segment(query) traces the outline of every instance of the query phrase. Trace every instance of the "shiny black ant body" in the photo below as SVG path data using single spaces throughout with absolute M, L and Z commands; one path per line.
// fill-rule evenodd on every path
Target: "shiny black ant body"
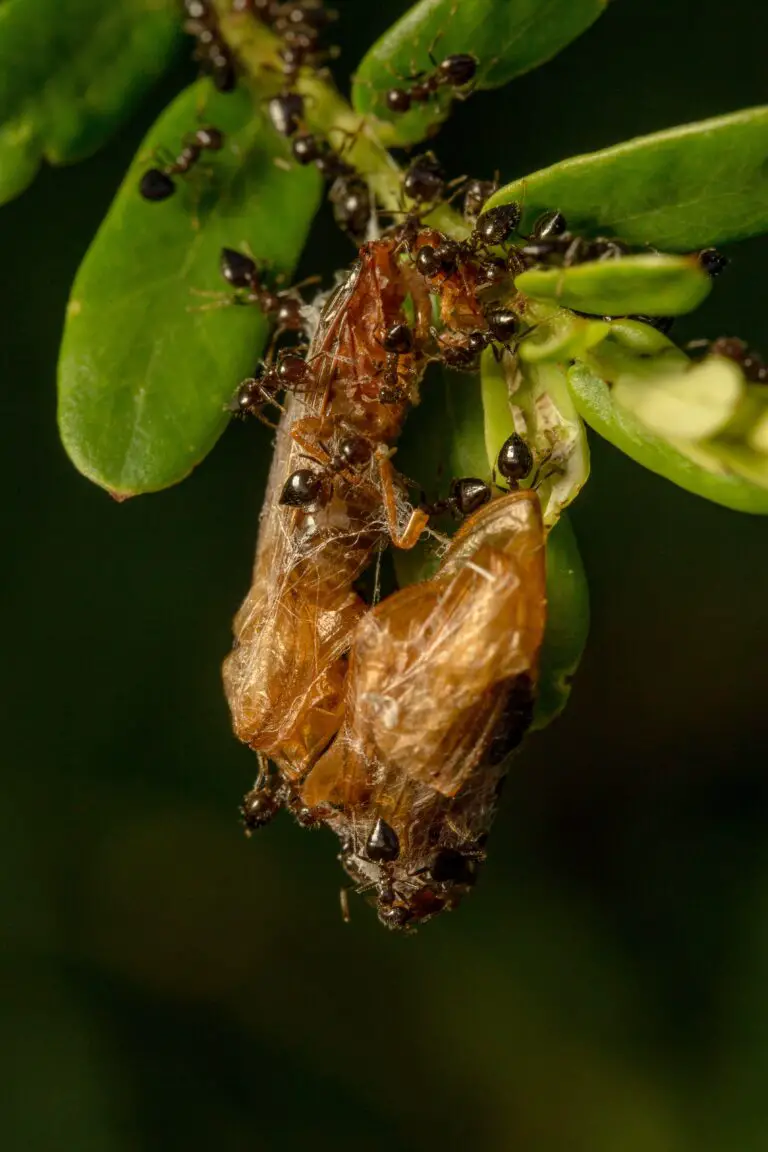
M 516 201 L 486 211 L 478 216 L 470 236 L 465 241 L 454 241 L 445 236 L 439 245 L 423 245 L 416 255 L 416 269 L 428 279 L 440 276 L 450 276 L 456 271 L 462 261 L 469 260 L 484 252 L 489 255 L 488 248 L 510 244 L 521 218 L 521 207 Z
M 233 249 L 223 248 L 220 255 L 220 270 L 224 279 L 235 291 L 234 302 L 240 304 L 257 304 L 269 319 L 276 323 L 278 333 L 289 331 L 302 332 L 305 325 L 303 314 L 304 302 L 294 289 L 276 291 L 264 285 L 261 278 L 262 274 L 256 262 L 252 257 Z
M 701 250 L 698 254 L 698 261 L 703 270 L 713 279 L 717 278 L 725 269 L 730 263 L 729 259 L 716 249 L 711 247 Z
M 184 0 L 184 6 L 187 18 L 184 24 L 184 30 L 195 38 L 197 43 L 194 58 L 200 62 L 202 70 L 210 75 L 215 88 L 222 93 L 230 92 L 235 88 L 237 79 L 234 60 L 229 48 L 221 35 L 216 12 L 209 0 Z
M 288 391 L 297 392 L 307 388 L 315 381 L 310 367 L 301 356 L 281 351 L 276 362 L 260 365 L 256 375 L 248 378 L 241 383 L 229 410 L 241 418 L 255 417 L 270 427 L 275 426 L 264 417 L 264 407 L 271 406 L 282 409 L 277 397 L 282 393 Z
M 527 478 L 533 470 L 534 462 L 530 448 L 519 434 L 513 432 L 502 445 L 497 458 L 497 470 L 506 481 L 510 490 L 516 490 L 519 486 L 521 481 Z
M 516 313 L 508 308 L 501 306 L 486 312 L 485 317 L 488 328 L 467 333 L 452 333 L 453 338 L 447 339 L 434 328 L 432 334 L 440 348 L 439 359 L 445 366 L 458 370 L 475 370 L 479 356 L 487 347 L 493 347 L 499 360 L 502 354 L 496 350 L 498 345 L 509 350 L 510 341 L 516 336 L 519 328 L 519 319 Z
M 409 111 L 414 105 L 427 103 L 440 88 L 451 88 L 455 95 L 460 95 L 462 89 L 467 89 L 476 76 L 478 60 L 470 54 L 452 54 L 438 63 L 430 52 L 429 57 L 435 69 L 430 73 L 424 72 L 417 73 L 408 79 L 407 85 L 390 88 L 385 95 L 385 103 L 390 112 L 403 113 Z
M 267 107 L 269 118 L 276 131 L 281 135 L 291 137 L 297 132 L 304 114 L 304 99 L 299 93 L 287 91 L 269 100 Z
M 287 477 L 278 501 L 281 506 L 297 508 L 324 507 L 332 498 L 335 476 L 359 471 L 371 462 L 373 455 L 373 446 L 364 436 L 351 434 L 339 440 L 335 453 L 328 453 L 328 458 L 319 471 L 311 468 L 300 468 Z
M 370 189 L 366 181 L 350 169 L 348 173 L 344 172 L 338 175 L 331 186 L 328 196 L 337 225 L 355 241 L 360 242 L 365 239 L 374 209 Z
M 455 478 L 451 483 L 448 497 L 430 504 L 423 502 L 418 506 L 430 516 L 437 516 L 448 512 L 455 518 L 460 519 L 472 514 L 489 502 L 492 497 L 492 486 L 482 479 L 475 477 Z M 507 482 L 510 490 L 517 489 L 521 481 L 527 478 L 533 470 L 534 463 L 532 453 L 520 435 L 514 432 L 502 445 L 497 458 L 496 469 Z
M 380 342 L 387 355 L 386 362 L 381 374 L 382 382 L 378 396 L 379 402 L 383 404 L 392 404 L 401 402 L 404 398 L 403 392 L 398 380 L 399 357 L 412 353 L 414 346 L 414 339 L 412 330 L 405 324 L 399 322 L 390 326 L 382 336 Z
M 415 158 L 410 164 L 403 177 L 403 191 L 408 198 L 420 204 L 434 203 L 443 198 L 446 185 L 446 173 L 433 153 L 429 152 Z
M 499 188 L 499 180 L 487 181 L 472 179 L 466 183 L 464 190 L 463 211 L 464 218 L 468 222 L 474 224 L 481 213 L 485 204 Z
M 429 504 L 423 502 L 418 506 L 430 516 L 438 516 L 449 512 L 455 519 L 461 519 L 473 513 L 490 501 L 492 493 L 491 486 L 481 479 L 473 477 L 465 477 L 452 480 L 448 497 Z
M 185 175 L 198 161 L 203 151 L 220 151 L 224 143 L 224 134 L 218 129 L 209 126 L 202 127 L 185 139 L 181 151 L 175 159 L 161 167 L 148 169 L 142 176 L 139 186 L 140 195 L 147 201 L 163 201 L 175 193 L 176 187 L 173 177 L 177 175 Z
M 570 233 L 565 217 L 558 210 L 544 212 L 534 224 L 525 244 L 511 254 L 513 260 L 522 258 L 523 266 L 542 264 L 548 266 L 569 267 L 589 261 L 602 261 L 620 258 L 630 252 L 628 245 L 618 239 L 600 236 L 590 240 Z

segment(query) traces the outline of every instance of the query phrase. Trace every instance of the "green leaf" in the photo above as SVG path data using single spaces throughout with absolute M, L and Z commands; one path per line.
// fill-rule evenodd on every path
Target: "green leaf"
M 580 662 L 589 631 L 589 591 L 575 536 L 567 514 L 563 513 L 547 538 L 546 562 L 547 620 L 541 656 L 540 674 L 532 730 L 543 729 L 563 711 L 571 691 L 571 682 Z
M 57 165 L 81 159 L 95 152 L 127 117 L 167 65 L 181 36 L 180 10 L 176 0 L 65 0 L 6 0 L 0 7 L 0 204 L 17 195 L 32 181 L 43 159 Z
M 650 243 L 671 251 L 688 251 L 764 233 L 768 228 L 768 107 L 763 106 L 635 139 L 606 150 L 569 159 L 504 187 L 489 202 L 488 207 L 518 200 L 524 207 L 522 227 L 526 231 L 541 212 L 556 208 L 564 213 L 573 232 L 586 235 L 610 234 L 635 244 Z
M 390 130 L 384 141 L 389 144 L 412 144 L 425 138 L 447 115 L 453 97 L 446 85 L 429 101 L 404 114 L 390 113 L 384 101 L 384 92 L 393 87 L 406 86 L 416 72 L 435 70 L 428 54 L 432 51 L 438 62 L 455 53 L 470 53 L 479 61 L 475 83 L 480 88 L 495 88 L 549 60 L 590 26 L 604 10 L 608 0 L 421 0 L 381 37 L 368 52 L 357 71 L 353 88 L 354 109 L 390 121 Z
M 632 313 L 661 316 L 677 316 L 693 310 L 701 304 L 711 289 L 712 282 L 695 257 L 644 254 L 612 260 L 587 262 L 567 268 L 533 268 L 516 277 L 515 287 L 535 300 L 556 302 L 562 306 L 597 315 L 626 315 Z
M 734 417 L 745 393 L 745 384 L 741 371 L 735 363 L 722 357 L 713 356 L 680 372 L 676 365 L 665 364 L 658 366 L 653 374 L 638 371 L 619 376 L 613 386 L 612 395 L 614 404 L 632 413 L 651 431 L 666 438 L 681 438 L 694 441 L 708 439 L 724 429 Z
M 208 452 L 228 422 L 227 406 L 240 380 L 253 370 L 265 342 L 269 325 L 257 307 L 222 307 L 199 310 L 202 301 L 192 290 L 220 290 L 219 249 L 249 245 L 257 259 L 268 262 L 275 274 L 292 272 L 320 196 L 321 180 L 315 169 L 283 168 L 288 146 L 266 123 L 244 88 L 225 96 L 213 93 L 207 80 L 183 92 L 150 131 L 80 269 L 72 290 L 59 367 L 59 421 L 63 442 L 74 463 L 85 475 L 117 495 L 155 491 L 181 480 Z M 196 125 L 201 104 L 207 119 L 226 133 L 223 151 L 204 155 L 195 169 L 177 182 L 177 192 L 169 201 L 147 202 L 139 196 L 138 183 L 156 148 L 177 149 L 184 134 Z
M 714 440 L 694 444 L 681 438 L 667 439 L 655 434 L 632 412 L 616 403 L 609 385 L 586 365 L 577 363 L 568 372 L 568 384 L 576 407 L 582 417 L 593 429 L 632 459 L 683 488 L 732 509 L 759 514 L 768 514 L 768 488 L 758 483 L 759 466 L 766 459 L 750 451 L 742 444 L 731 445 Z M 749 467 L 754 467 L 753 481 L 745 476 Z M 765 473 L 768 482 L 768 468 Z
M 486 454 L 490 467 L 494 467 L 501 445 L 514 431 L 521 435 L 533 453 L 539 475 L 534 472 L 546 527 L 554 527 L 563 510 L 576 496 L 589 476 L 589 454 L 585 430 L 570 396 L 563 367 L 555 363 L 517 363 L 508 356 L 497 362 L 492 350 L 487 350 L 482 359 L 482 392 Z

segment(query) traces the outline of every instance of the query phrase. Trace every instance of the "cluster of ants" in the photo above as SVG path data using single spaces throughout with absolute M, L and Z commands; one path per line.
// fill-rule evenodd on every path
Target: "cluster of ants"
M 299 79 L 302 68 L 319 69 L 333 54 L 320 40 L 337 15 L 318 0 L 231 0 L 231 11 L 264 22 L 278 38 L 279 91 L 267 101 L 267 117 L 300 166 L 312 165 L 326 178 L 336 223 L 360 245 L 357 264 L 319 304 L 305 301 L 297 285 L 283 288 L 250 253 L 224 247 L 219 267 L 228 290 L 217 302 L 257 306 L 274 326 L 274 336 L 257 370 L 238 387 L 230 410 L 277 428 L 270 411 L 282 414 L 261 526 L 253 585 L 235 623 L 235 642 L 223 673 L 235 731 L 259 756 L 260 776 L 241 809 L 247 830 L 258 828 L 284 806 L 309 827 L 325 822 L 340 838 L 342 864 L 359 891 L 374 890 L 380 918 L 389 927 L 406 928 L 454 905 L 474 881 L 508 755 L 531 722 L 545 614 L 544 531 L 536 489 L 544 463 L 515 431 L 496 452 L 492 481 L 467 475 L 452 479 L 446 494 L 434 499 L 392 467 L 391 455 L 427 365 L 435 361 L 457 371 L 475 371 L 488 348 L 499 359 L 535 331 L 514 281 L 526 269 L 622 259 L 634 250 L 619 238 L 580 236 L 558 210 L 546 211 L 524 232 L 520 203 L 486 207 L 499 182 L 448 177 L 432 151 L 412 158 L 403 176 L 403 211 L 382 229 L 368 183 L 329 140 L 310 130 Z M 442 556 L 435 580 L 369 604 L 357 595 L 357 582 L 386 545 L 411 548 L 433 519 L 447 514 L 464 522 Z M 437 61 L 429 51 L 432 68 L 399 80 L 382 98 L 388 111 L 399 116 L 444 94 L 461 98 L 472 90 L 479 63 L 473 55 L 456 53 Z M 428 631 L 456 638 L 455 662 L 478 628 L 483 653 L 501 628 L 504 653 L 467 669 L 461 687 L 472 703 L 459 710 L 431 649 L 400 636 L 394 654 L 385 648 L 402 615 L 417 638 Z M 212 0 L 184 0 L 187 30 L 196 40 L 195 56 L 221 93 L 234 90 L 238 65 L 221 32 Z M 139 191 L 147 201 L 165 201 L 204 154 L 224 147 L 224 133 L 207 125 L 183 138 L 179 153 L 143 173 Z M 395 693 L 422 676 L 431 709 L 441 708 L 430 739 L 421 730 L 406 763 L 385 746 L 393 726 L 369 702 L 397 701 L 398 728 L 423 715 L 424 703 Z M 739 340 L 725 338 L 688 347 L 731 358 L 754 383 L 768 383 L 768 366 Z M 430 211 L 461 196 L 466 238 L 456 239 L 427 224 Z M 488 538 L 495 540 L 494 561 L 507 576 L 464 596 L 462 582 L 489 574 L 474 563 Z M 728 262 L 713 248 L 697 254 L 702 269 L 715 278 Z M 366 644 L 374 644 L 364 693 L 353 682 L 365 662 Z M 367 762 L 375 726 L 381 725 L 375 773 Z M 672 324 L 668 316 L 636 316 L 666 333 Z M 516 598 L 523 598 L 528 631 L 516 625 Z M 502 603 L 508 606 L 506 632 L 498 622 Z M 460 749 L 453 765 L 445 748 Z M 490 529 L 501 512 L 504 528 Z

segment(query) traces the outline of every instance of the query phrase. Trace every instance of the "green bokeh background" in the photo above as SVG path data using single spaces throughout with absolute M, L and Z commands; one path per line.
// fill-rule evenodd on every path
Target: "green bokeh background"
M 594 443 L 592 479 L 572 512 L 592 590 L 593 632 L 570 708 L 554 727 L 530 740 L 514 768 L 479 889 L 460 910 L 407 939 L 386 933 L 359 900 L 347 927 L 337 911 L 340 875 L 330 834 L 304 832 L 285 818 L 248 843 L 240 834 L 235 804 L 255 772 L 252 756 L 232 739 L 218 675 L 233 613 L 247 586 L 270 437 L 259 428 L 235 426 L 190 480 L 171 492 L 118 505 L 75 473 L 56 440 L 54 381 L 64 307 L 75 269 L 144 130 L 186 75 L 182 70 L 101 155 L 75 168 L 45 172 L 25 196 L 0 210 L 3 387 L 0 402 L 4 616 L 0 868 L 3 914 L 0 1138 L 6 1150 L 123 1150 L 480 1149 L 523 1152 L 757 1152 L 768 1147 L 768 691 L 768 523 L 709 505 L 644 472 L 604 444 Z M 579 151 L 765 101 L 765 9 L 760 0 L 617 0 L 594 28 L 550 65 L 498 93 L 479 94 L 457 110 L 438 147 L 451 172 L 514 177 Z M 702 310 L 679 326 L 681 337 L 738 333 L 768 351 L 764 283 L 768 241 L 733 246 L 733 265 Z M 340 0 L 341 77 L 404 5 Z M 319 226 L 301 272 L 330 271 L 353 255 L 343 238 Z

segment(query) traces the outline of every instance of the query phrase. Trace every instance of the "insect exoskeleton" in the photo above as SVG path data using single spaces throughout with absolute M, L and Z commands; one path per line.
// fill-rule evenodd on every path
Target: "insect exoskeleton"
M 473 884 L 509 753 L 519 743 L 531 719 L 546 612 L 544 534 L 539 500 L 534 490 L 515 490 L 484 504 L 465 521 L 453 539 L 434 578 L 399 591 L 362 617 L 355 631 L 345 692 L 344 721 L 335 739 L 307 777 L 300 794 L 308 807 L 327 806 L 326 821 L 342 839 L 342 864 L 361 890 L 373 893 L 381 921 L 391 927 L 409 928 L 456 904 Z
M 237 736 L 268 758 L 291 788 L 301 780 L 330 742 L 341 724 L 348 649 L 354 629 L 368 608 L 354 584 L 389 538 L 403 546 L 414 544 L 428 517 L 414 509 L 402 530 L 398 524 L 403 502 L 395 499 L 395 480 L 388 447 L 397 437 L 409 404 L 407 396 L 388 406 L 378 399 L 379 379 L 389 355 L 379 338 L 401 320 L 406 296 L 414 302 L 413 328 L 418 335 L 427 330 L 431 311 L 427 288 L 412 268 L 401 268 L 394 254 L 395 240 L 368 243 L 361 249 L 359 263 L 327 299 L 305 362 L 287 353 L 280 361 L 283 371 L 311 364 L 308 382 L 296 393 L 293 379 L 285 401 L 261 521 L 252 587 L 234 622 L 235 644 L 224 665 L 224 683 Z M 426 366 L 426 357 L 417 366 L 415 353 L 406 357 L 414 377 Z M 260 391 L 253 398 L 257 405 L 264 397 Z

